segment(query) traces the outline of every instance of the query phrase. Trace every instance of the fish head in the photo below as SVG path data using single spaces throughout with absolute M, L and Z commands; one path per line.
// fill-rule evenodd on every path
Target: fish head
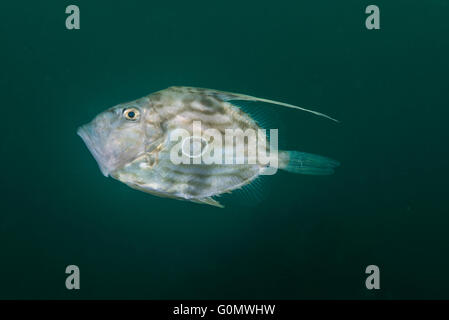
M 98 164 L 103 175 L 108 176 L 116 170 L 122 168 L 144 153 L 145 145 L 145 139 L 144 116 L 148 103 L 147 99 L 141 99 L 131 102 L 117 105 L 99 114 L 90 122 L 78 128 L 77 134 L 81 137 Z

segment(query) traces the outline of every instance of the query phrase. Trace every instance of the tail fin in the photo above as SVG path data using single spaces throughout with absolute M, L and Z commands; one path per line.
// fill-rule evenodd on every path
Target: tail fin
M 339 162 L 326 157 L 321 156 L 297 151 L 279 151 L 279 168 L 285 170 L 289 172 L 300 174 L 315 175 L 329 175 L 334 173 L 334 169 L 341 164 Z

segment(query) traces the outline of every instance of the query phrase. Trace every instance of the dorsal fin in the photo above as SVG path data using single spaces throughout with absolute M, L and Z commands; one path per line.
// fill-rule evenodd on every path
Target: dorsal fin
M 183 87 L 186 89 L 192 91 L 200 92 L 204 94 L 216 96 L 224 101 L 237 100 L 257 101 L 267 103 L 278 105 L 294 109 L 296 109 L 311 113 L 319 116 L 324 117 L 336 122 L 340 122 L 338 120 L 331 117 L 325 114 L 312 110 L 289 104 L 281 102 L 252 96 L 236 93 L 225 92 L 212 89 L 201 88 L 189 87 Z

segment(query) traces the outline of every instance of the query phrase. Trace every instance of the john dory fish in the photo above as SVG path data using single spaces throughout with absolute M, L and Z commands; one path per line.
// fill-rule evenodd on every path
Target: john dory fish
M 238 161 L 218 163 L 186 163 L 173 161 L 173 151 L 176 146 L 181 146 L 179 156 L 186 148 L 188 156 L 197 157 L 191 153 L 190 146 L 199 145 L 202 153 L 213 142 L 202 135 L 200 139 L 197 134 L 193 135 L 193 124 L 201 123 L 201 132 L 213 131 L 225 136 L 227 130 L 233 129 L 241 132 L 258 131 L 262 129 L 256 121 L 238 107 L 232 104 L 232 100 L 258 101 L 306 111 L 336 121 L 335 119 L 321 113 L 284 103 L 250 96 L 207 89 L 187 87 L 171 87 L 131 102 L 117 105 L 99 114 L 89 123 L 79 128 L 78 132 L 97 162 L 103 174 L 117 179 L 131 187 L 155 195 L 223 207 L 213 197 L 242 187 L 252 182 L 266 170 L 269 165 L 255 161 Z M 314 175 L 325 175 L 332 174 L 339 163 L 329 158 L 297 151 L 279 151 L 275 153 L 278 168 L 294 173 Z M 181 129 L 192 135 L 183 141 L 173 141 L 171 137 L 173 132 Z M 235 148 L 248 152 L 248 141 L 237 138 Z M 265 150 L 267 154 L 271 151 L 268 145 Z

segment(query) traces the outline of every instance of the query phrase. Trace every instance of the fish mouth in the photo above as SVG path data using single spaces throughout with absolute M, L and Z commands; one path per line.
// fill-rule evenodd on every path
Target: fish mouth
M 95 159 L 103 175 L 107 177 L 111 171 L 107 165 L 107 157 L 102 151 L 100 147 L 101 143 L 100 139 L 96 133 L 91 131 L 93 126 L 85 125 L 78 128 L 77 133 L 82 139 L 91 153 Z

